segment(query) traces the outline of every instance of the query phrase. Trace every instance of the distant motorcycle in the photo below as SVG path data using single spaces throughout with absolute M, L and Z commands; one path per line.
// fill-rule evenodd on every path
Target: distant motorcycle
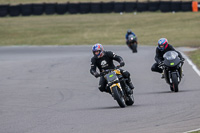
M 164 70 L 164 77 L 166 81 L 170 86 L 171 91 L 177 92 L 179 91 L 179 87 L 178 86 L 181 81 L 183 75 L 182 72 L 182 66 L 184 62 L 184 58 L 182 61 L 178 56 L 178 53 L 174 51 L 170 51 L 166 52 L 163 56 L 164 60 L 163 63 L 162 63 L 158 66 Z
M 125 79 L 122 75 L 119 69 L 118 68 L 120 67 L 118 67 L 114 69 L 109 69 L 104 71 L 99 74 L 104 76 L 104 77 L 107 81 L 107 87 L 105 88 L 110 89 L 112 95 L 114 99 L 115 100 L 116 100 L 121 108 L 123 108 L 127 105 L 128 106 L 130 106 L 134 104 L 134 99 L 133 94 L 128 94 L 128 89 L 130 89 L 128 85 L 126 84 L 126 80 L 128 80 L 129 79 Z
M 137 53 L 137 37 L 131 34 L 131 35 L 128 36 L 127 44 L 130 49 L 131 49 L 133 53 Z

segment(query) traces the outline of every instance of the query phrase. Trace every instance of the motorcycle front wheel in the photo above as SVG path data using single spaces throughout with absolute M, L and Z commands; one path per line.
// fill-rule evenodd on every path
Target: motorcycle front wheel
M 115 85 L 112 89 L 113 94 L 114 98 L 118 103 L 121 108 L 124 108 L 126 105 L 124 98 L 120 90 L 121 89 L 116 86 Z
M 172 76 L 172 85 L 174 92 L 178 92 L 179 91 L 178 84 L 178 78 L 176 73 L 173 73 Z
M 135 43 L 134 42 L 131 46 L 132 52 L 136 53 L 137 51 L 137 44 Z

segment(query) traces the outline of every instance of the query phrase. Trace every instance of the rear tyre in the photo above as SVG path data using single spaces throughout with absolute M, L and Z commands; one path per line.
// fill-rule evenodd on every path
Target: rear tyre
M 121 92 L 117 86 L 114 86 L 112 89 L 113 94 L 114 98 L 118 103 L 121 108 L 124 108 L 126 105 L 124 98 L 125 97 L 123 97 Z
M 174 92 L 178 92 L 179 91 L 178 84 L 178 79 L 177 74 L 173 73 L 172 76 L 172 85 Z
M 125 103 L 126 103 L 127 106 L 130 106 L 134 104 L 134 98 L 132 93 L 131 95 L 129 95 Z
M 170 86 L 170 90 L 173 91 L 174 91 L 174 90 L 173 86 Z

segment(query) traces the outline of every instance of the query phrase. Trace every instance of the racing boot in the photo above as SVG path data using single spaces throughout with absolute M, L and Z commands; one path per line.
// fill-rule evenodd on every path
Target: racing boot
M 162 72 L 161 79 L 164 79 L 165 78 L 164 73 L 165 72 Z
M 105 91 L 107 93 L 111 94 L 112 95 L 110 88 L 106 86 Z
M 133 91 L 134 87 L 130 79 L 129 81 L 128 79 L 127 84 L 129 86 L 128 91 L 127 89 L 128 94 L 133 94 Z

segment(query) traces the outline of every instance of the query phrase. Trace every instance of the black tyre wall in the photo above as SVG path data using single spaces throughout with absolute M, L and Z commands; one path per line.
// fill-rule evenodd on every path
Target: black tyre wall
M 137 3 L 135 2 L 125 2 L 125 12 L 131 12 L 135 11 L 137 7 Z
M 20 5 L 11 5 L 13 6 L 9 6 L 9 15 L 12 16 L 19 16 L 21 14 L 21 10 Z
M 192 11 L 192 2 L 182 2 L 181 7 L 182 11 Z
M 171 2 L 163 1 L 161 1 L 160 4 L 160 11 L 163 12 L 170 12 L 171 10 Z
M 68 12 L 72 14 L 80 13 L 79 12 L 79 4 L 75 3 L 69 3 L 68 6 Z
M 55 14 L 56 12 L 56 3 L 49 3 L 51 4 L 45 3 L 44 6 L 44 10 L 45 14 L 50 15 L 51 14 Z
M 124 11 L 124 7 L 125 3 L 123 2 L 116 2 L 118 3 L 114 3 L 114 12 L 123 12 Z
M 180 11 L 181 11 L 181 1 L 179 2 L 172 2 L 171 5 L 171 10 L 173 11 L 177 11 L 175 12 Z
M 32 13 L 32 4 L 23 4 L 25 5 L 21 5 L 21 13 L 23 16 L 27 16 L 32 15 L 33 11 Z
M 137 11 L 140 12 L 147 11 L 148 9 L 148 3 L 142 2 L 138 2 L 137 5 Z
M 80 3 L 80 13 L 87 13 L 91 12 L 90 5 L 90 3 Z
M 106 3 L 103 3 L 102 6 L 102 13 L 109 13 L 113 12 L 114 6 L 114 2 L 110 2 Z
M 102 3 L 91 3 L 90 8 L 91 6 L 91 13 L 101 13 L 102 11 Z
M 148 5 L 148 10 L 151 11 L 155 11 L 159 10 L 160 4 L 160 2 L 149 2 Z
M 8 11 L 9 5 L 0 5 L 0 17 L 3 17 L 8 15 Z
M 57 2 L 55 9 L 57 14 L 64 14 L 68 11 L 68 7 L 67 3 L 58 4 Z
M 42 15 L 44 12 L 44 4 L 33 4 L 33 15 Z

